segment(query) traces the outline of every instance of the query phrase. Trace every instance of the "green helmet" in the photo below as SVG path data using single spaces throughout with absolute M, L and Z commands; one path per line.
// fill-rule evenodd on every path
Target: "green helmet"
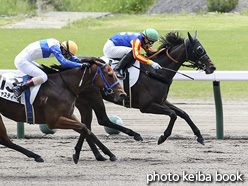
M 155 29 L 149 28 L 147 29 L 142 32 L 142 36 L 146 38 L 150 41 L 156 42 L 157 40 L 158 42 L 158 33 Z

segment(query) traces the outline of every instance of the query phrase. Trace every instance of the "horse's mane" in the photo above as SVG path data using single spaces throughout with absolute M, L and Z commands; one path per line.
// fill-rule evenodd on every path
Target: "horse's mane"
M 173 47 L 183 43 L 184 42 L 184 38 L 182 38 L 180 33 L 177 31 L 173 32 L 170 32 L 165 35 L 165 37 L 161 36 L 159 40 L 159 42 L 162 44 L 158 47 L 158 51 L 163 48 L 169 49 L 173 48 Z M 153 52 L 148 51 L 147 55 L 150 56 L 155 53 Z
M 184 38 L 181 37 L 179 32 L 177 31 L 175 32 L 171 32 L 167 34 L 166 35 L 165 37 L 161 37 L 159 41 L 162 43 L 158 49 L 159 50 L 163 48 L 171 48 L 178 45 L 183 43 L 184 42 Z
M 40 68 L 47 74 L 52 74 L 64 71 L 71 69 L 72 69 L 71 67 L 67 67 L 60 65 L 55 64 L 48 66 L 47 66 L 43 64 L 42 64 Z M 101 62 L 99 63 L 105 64 L 105 60 L 104 62 L 102 59 L 95 57 L 81 56 L 83 57 L 78 57 L 82 60 L 77 62 L 80 63 L 89 63 L 90 65 L 90 66 L 97 63 L 96 62 L 96 61 Z

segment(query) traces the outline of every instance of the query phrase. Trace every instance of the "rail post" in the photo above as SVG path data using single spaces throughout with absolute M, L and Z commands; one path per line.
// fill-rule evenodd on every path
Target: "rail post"
M 24 131 L 24 123 L 22 122 L 17 122 L 17 138 L 20 139 L 24 139 L 25 138 Z
M 216 117 L 216 138 L 219 139 L 224 139 L 223 124 L 223 114 L 222 101 L 220 87 L 220 82 L 218 81 L 213 81 L 213 87 L 215 103 Z

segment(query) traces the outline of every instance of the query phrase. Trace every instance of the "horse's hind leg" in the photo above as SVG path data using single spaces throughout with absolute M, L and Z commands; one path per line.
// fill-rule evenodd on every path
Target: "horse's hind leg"
M 15 150 L 22 153 L 28 157 L 33 158 L 34 158 L 36 162 L 44 162 L 44 160 L 38 155 L 22 147 L 11 142 L 8 136 L 7 135 L 6 129 L 3 123 L 2 118 L 0 115 L 0 144 L 1 144 L 7 147 Z
M 158 144 L 160 144 L 162 143 L 171 135 L 174 124 L 177 118 L 177 116 L 176 112 L 167 106 L 156 103 L 152 103 L 148 105 L 150 106 L 144 105 L 144 107 L 140 108 L 141 112 L 144 113 L 160 114 L 164 114 L 169 116 L 170 118 L 169 124 L 168 125 L 165 131 L 164 130 L 164 135 L 161 135 L 158 141 Z
M 36 162 L 43 162 L 45 161 L 41 158 L 42 157 L 24 148 L 9 141 L 3 140 L 5 139 L 0 138 L 0 144 L 1 144 L 9 148 L 13 149 L 26 155 L 27 157 L 34 158 Z
M 204 139 L 201 134 L 200 130 L 198 128 L 193 122 L 189 116 L 186 112 L 178 108 L 167 101 L 166 100 L 165 104 L 175 111 L 177 115 L 185 120 L 191 128 L 193 132 L 197 137 L 197 141 L 203 145 L 204 145 Z

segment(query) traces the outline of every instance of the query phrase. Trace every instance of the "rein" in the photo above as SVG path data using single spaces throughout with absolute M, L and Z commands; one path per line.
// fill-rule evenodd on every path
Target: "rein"
M 109 92 L 107 91 L 111 90 L 110 94 L 113 90 L 112 89 L 115 85 L 119 83 L 119 81 L 116 81 L 114 84 L 110 85 L 104 75 L 102 71 L 102 68 L 106 66 L 108 64 L 105 64 L 101 66 L 102 67 L 97 66 L 97 71 L 94 76 L 92 80 L 92 86 L 93 84 L 93 83 L 98 73 L 100 73 L 100 75 L 102 79 L 106 89 L 105 94 L 106 96 Z
M 178 61 L 174 59 L 169 55 L 168 50 L 167 48 L 166 53 L 167 55 L 173 62 L 178 63 Z
M 80 87 L 82 85 L 83 81 L 87 68 L 87 66 L 84 70 L 84 72 L 81 79 L 79 84 L 78 87 Z
M 168 68 L 162 67 L 163 70 L 166 70 L 174 72 L 182 75 L 190 79 L 194 80 L 195 79 L 183 73 L 173 70 Z
M 160 53 L 166 49 L 166 48 L 163 48 L 161 49 L 151 56 L 148 57 L 148 59 L 150 59 L 156 56 Z M 168 48 L 166 51 L 166 53 L 170 60 L 171 60 L 176 63 L 178 63 L 178 61 L 171 57 L 168 51 Z
M 153 75 L 152 74 L 151 72 L 142 70 L 142 69 L 134 65 L 131 66 L 136 67 L 134 68 L 138 69 L 142 72 L 143 72 L 148 75 L 152 75 L 152 76 L 163 81 L 167 82 L 167 80 L 166 80 L 162 77 L 160 77 Z M 174 72 L 182 75 L 190 79 L 194 80 L 195 79 L 183 73 L 176 71 L 175 70 L 164 67 L 160 68 L 163 70 L 166 70 Z
M 151 56 L 147 58 L 150 59 L 154 57 L 166 49 L 167 48 L 163 48 L 161 49 Z
M 147 58 L 150 59 L 154 57 L 166 49 L 166 54 L 169 58 L 171 60 L 176 63 L 178 63 L 178 61 L 173 58 L 169 55 L 168 49 L 164 48 L 161 49 L 157 52 L 151 56 Z M 182 75 L 190 79 L 194 80 L 195 79 L 183 73 L 180 73 L 180 72 L 167 68 L 163 67 L 160 69 L 171 71 Z M 143 71 L 147 74 L 151 74 L 151 73 L 147 71 Z M 140 70 L 141 72 L 141 69 L 133 65 L 132 66 Z M 186 49 L 186 56 L 188 56 L 187 51 Z M 185 44 L 186 46 L 186 41 Z

